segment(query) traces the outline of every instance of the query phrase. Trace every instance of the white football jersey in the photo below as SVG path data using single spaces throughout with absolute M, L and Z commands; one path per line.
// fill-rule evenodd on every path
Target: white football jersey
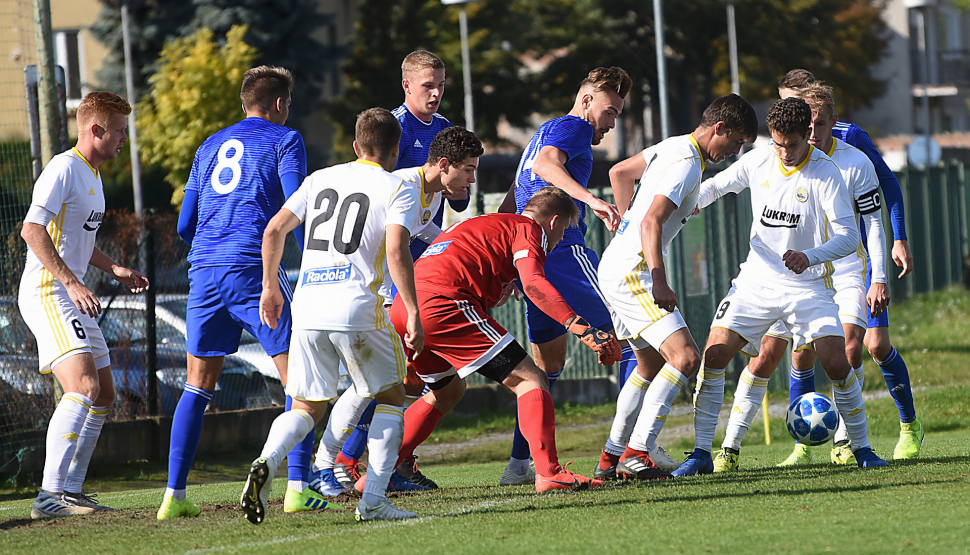
M 379 290 L 388 273 L 386 254 L 385 229 L 390 224 L 400 225 L 412 232 L 421 205 L 416 187 L 407 187 L 402 179 L 386 171 L 376 163 L 359 160 L 316 171 L 306 178 L 298 191 L 283 205 L 305 223 L 305 245 L 299 278 L 291 307 L 294 329 L 350 331 L 371 330 L 390 327 Z
M 58 254 L 76 277 L 82 282 L 95 247 L 96 234 L 104 218 L 105 204 L 101 176 L 75 148 L 52 157 L 33 187 L 31 206 L 40 206 L 55 215 L 46 227 Z M 25 268 L 20 287 L 22 291 L 39 290 L 43 287 L 46 292 L 60 289 L 64 286 L 51 275 L 32 251 L 28 249 Z
M 839 169 L 831 159 L 819 150 L 811 146 L 804 161 L 798 167 L 786 170 L 771 144 L 749 151 L 728 168 L 702 183 L 698 203 L 703 208 L 725 193 L 750 189 L 753 221 L 751 230 L 749 255 L 741 267 L 738 279 L 760 283 L 767 281 L 783 285 L 822 285 L 832 290 L 833 263 L 825 262 L 810 267 L 799 275 L 786 268 L 782 257 L 789 250 L 805 252 L 827 242 L 831 233 L 829 222 L 841 218 L 852 220 L 854 215 L 851 199 Z
M 415 188 L 420 202 L 420 208 L 414 212 L 417 218 L 411 233 L 412 238 L 427 228 L 435 225 L 432 219 L 439 209 L 442 202 L 441 192 L 425 193 L 426 181 L 422 166 L 411 168 L 407 168 L 394 171 L 393 175 L 397 176 L 404 180 L 405 186 Z M 387 275 L 383 284 L 380 289 L 380 293 L 385 299 L 385 304 L 390 304 L 393 300 L 391 295 L 393 283 L 391 276 Z
M 833 137 L 832 147 L 827 154 L 839 168 L 853 201 L 856 214 L 867 214 L 881 210 L 881 201 L 878 187 L 879 183 L 873 164 L 863 152 L 839 139 Z M 864 282 L 867 271 L 868 258 L 866 250 L 860 240 L 857 250 L 852 254 L 833 263 L 837 276 L 855 272 L 859 274 Z
M 647 165 L 630 205 L 619 225 L 617 232 L 602 256 L 600 267 L 612 272 L 627 273 L 645 262 L 640 235 L 640 224 L 647 213 L 656 196 L 665 196 L 678 206 L 662 226 L 662 255 L 666 257 L 669 245 L 687 222 L 697 203 L 697 196 L 705 165 L 700 149 L 695 139 L 689 134 L 667 139 L 641 152 Z

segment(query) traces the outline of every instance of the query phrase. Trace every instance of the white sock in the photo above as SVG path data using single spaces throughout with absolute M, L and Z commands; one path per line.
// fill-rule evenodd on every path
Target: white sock
M 694 403 L 695 449 L 700 449 L 711 453 L 719 414 L 723 403 L 725 376 L 725 369 L 719 369 L 704 367 L 699 373 L 697 380 Z
M 174 497 L 178 501 L 184 501 L 186 497 L 186 489 L 178 489 L 178 490 L 170 488 L 166 488 L 165 493 L 166 497 L 170 496 Z
M 740 449 L 743 438 L 762 406 L 769 379 L 755 376 L 746 367 L 741 374 L 735 395 L 734 404 L 729 421 L 725 438 L 721 446 L 736 450 Z
M 368 434 L 368 441 L 369 465 L 362 498 L 365 504 L 371 507 L 378 506 L 385 498 L 388 484 L 398 458 L 403 436 L 403 412 L 402 407 L 383 404 L 379 404 L 375 410 L 373 419 Z
M 83 484 L 89 464 L 109 410 L 109 406 L 92 406 L 78 436 L 77 447 L 70 465 L 64 485 L 64 490 L 73 493 L 82 493 Z
M 657 376 L 651 383 L 644 396 L 641 409 L 629 439 L 630 448 L 640 451 L 650 451 L 656 447 L 656 439 L 665 424 L 672 402 L 680 390 L 686 386 L 687 378 L 670 364 L 665 364 Z
M 46 456 L 41 489 L 54 493 L 62 493 L 64 489 L 64 482 L 78 445 L 79 435 L 89 414 L 92 400 L 78 393 L 68 392 L 63 395 L 50 420 L 46 441 Z
M 850 372 L 845 380 L 833 381 L 833 389 L 834 399 L 841 417 L 845 424 L 847 434 L 852 446 L 852 450 L 856 451 L 862 448 L 870 447 L 864 401 L 862 397 L 861 387 L 854 372 Z
M 355 387 L 350 387 L 342 394 L 332 408 L 328 423 L 321 440 L 311 468 L 314 473 L 324 469 L 333 469 L 335 460 L 345 442 L 356 426 L 362 414 L 371 400 L 358 396 Z
M 403 407 L 404 412 L 415 402 L 421 397 L 420 395 L 414 396 L 406 395 Z
M 844 420 L 840 417 L 837 429 L 833 439 L 834 443 L 837 443 L 843 441 L 847 441 L 849 438 L 846 426 Z M 864 378 L 863 368 L 860 364 L 860 367 L 852 369 L 859 384 L 860 390 L 862 389 Z M 833 400 L 834 398 L 834 392 L 833 394 Z
M 276 471 L 289 452 L 301 442 L 314 427 L 313 419 L 307 411 L 300 409 L 292 409 L 283 413 L 274 420 L 263 448 L 260 457 L 267 459 L 267 463 L 270 468 L 270 475 L 266 480 L 271 483 Z
M 651 382 L 644 379 L 635 371 L 630 376 L 622 388 L 618 396 L 616 411 L 610 433 L 604 449 L 607 453 L 618 456 L 623 454 L 642 407 L 644 398 Z
M 288 489 L 293 489 L 299 492 L 301 492 L 307 487 L 307 483 L 299 480 L 288 480 L 287 485 Z

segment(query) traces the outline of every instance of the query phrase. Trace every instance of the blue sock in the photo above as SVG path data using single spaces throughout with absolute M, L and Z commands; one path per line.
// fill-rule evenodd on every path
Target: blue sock
M 516 412 L 516 423 L 513 435 L 513 444 L 510 457 L 514 459 L 523 460 L 527 460 L 530 456 L 530 450 L 528 442 L 521 433 L 518 418 L 518 412 Z M 549 382 L 550 393 L 553 386 L 563 371 L 552 374 L 547 374 Z
M 916 415 L 908 369 L 904 361 L 894 347 L 884 362 L 876 361 L 880 368 L 888 388 L 898 408 L 901 422 L 908 423 L 916 420 Z
M 187 476 L 192 466 L 200 438 L 205 409 L 214 392 L 209 392 L 193 386 L 186 384 L 175 411 L 172 423 L 170 444 L 168 480 L 167 487 L 176 490 L 185 490 L 187 481 Z
M 814 367 L 804 370 L 799 370 L 792 366 L 790 370 L 790 403 L 805 393 L 815 392 Z
M 359 460 L 362 456 L 366 448 L 367 444 L 369 428 L 376 406 L 376 401 L 372 401 L 361 416 L 357 425 L 349 437 L 345 442 L 341 450 L 344 456 L 354 460 Z
M 626 382 L 631 374 L 636 371 L 637 365 L 637 361 L 633 349 L 628 345 L 624 345 L 621 352 L 622 356 L 619 368 L 620 369 L 619 376 L 622 380 L 618 383 L 622 387 Z
M 309 482 L 309 477 L 310 467 L 315 436 L 315 430 L 312 429 L 302 441 L 295 446 L 291 452 L 287 455 L 288 473 L 288 481 Z M 289 411 L 292 407 L 292 398 L 287 394 L 285 404 L 285 410 Z

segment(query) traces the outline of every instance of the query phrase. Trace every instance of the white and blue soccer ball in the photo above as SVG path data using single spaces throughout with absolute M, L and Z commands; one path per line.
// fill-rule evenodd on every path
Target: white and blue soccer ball
M 834 402 L 824 395 L 814 392 L 803 395 L 794 400 L 789 407 L 786 420 L 788 430 L 794 439 L 801 443 L 814 446 L 826 443 L 834 437 L 839 421 L 839 415 Z

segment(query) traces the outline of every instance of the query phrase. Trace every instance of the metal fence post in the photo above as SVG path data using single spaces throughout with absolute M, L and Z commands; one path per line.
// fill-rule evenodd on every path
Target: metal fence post
M 148 411 L 150 416 L 157 416 L 159 411 L 158 392 L 157 361 L 156 307 L 156 290 L 155 253 L 154 234 L 152 228 L 144 218 L 141 224 L 145 226 L 144 232 L 143 263 L 145 274 L 151 285 L 146 294 L 146 308 L 144 317 L 146 346 L 145 353 L 145 363 Z

